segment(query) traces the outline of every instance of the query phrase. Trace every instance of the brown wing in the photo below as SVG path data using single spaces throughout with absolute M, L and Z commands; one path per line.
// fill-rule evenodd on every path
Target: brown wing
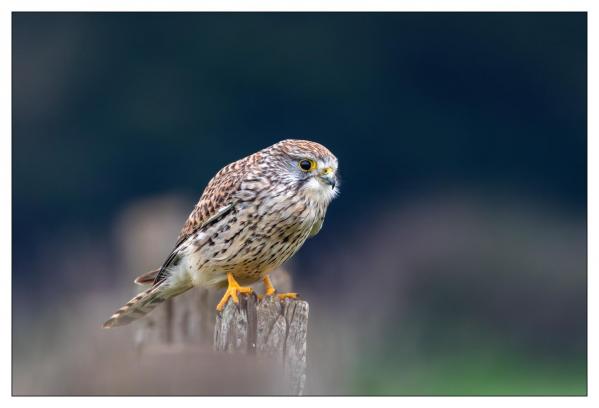
M 200 199 L 191 213 L 182 229 L 176 242 L 175 247 L 161 268 L 154 281 L 154 286 L 163 281 L 168 275 L 168 266 L 178 259 L 178 255 L 181 244 L 198 229 L 205 225 L 209 222 L 218 218 L 232 209 L 234 204 L 233 200 L 235 194 L 239 189 L 242 181 L 247 172 L 247 166 L 258 160 L 260 156 L 256 153 L 226 166 L 217 173 L 207 185 Z
M 244 168 L 253 157 L 253 155 L 228 165 L 218 172 L 207 185 L 200 199 L 189 216 L 178 237 L 175 247 L 177 247 L 183 242 L 196 230 L 205 224 L 205 223 L 225 210 L 231 205 L 234 194 L 239 190 L 243 177 L 245 174 Z

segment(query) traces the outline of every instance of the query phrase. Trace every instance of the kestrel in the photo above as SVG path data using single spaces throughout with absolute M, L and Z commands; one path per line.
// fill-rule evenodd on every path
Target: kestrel
M 159 304 L 194 287 L 228 287 L 217 307 L 221 311 L 230 298 L 238 304 L 238 294 L 250 294 L 252 289 L 244 286 L 262 279 L 268 296 L 276 294 L 268 274 L 295 254 L 307 239 L 317 234 L 321 229 L 328 206 L 338 192 L 337 171 L 338 159 L 326 148 L 318 143 L 302 140 L 284 140 L 224 167 L 212 178 L 182 229 L 174 248 L 160 269 L 138 276 L 136 283 L 152 283 L 151 287 L 136 296 L 116 312 L 104 324 L 104 328 L 125 325 L 145 315 Z M 295 298 L 297 293 L 277 294 L 281 298 Z

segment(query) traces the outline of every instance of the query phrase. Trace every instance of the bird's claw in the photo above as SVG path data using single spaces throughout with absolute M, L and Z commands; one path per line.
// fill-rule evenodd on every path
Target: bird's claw
M 294 299 L 298 298 L 299 295 L 297 293 L 293 293 L 289 292 L 291 293 L 286 293 L 276 294 L 276 295 L 280 300 L 289 299 Z
M 268 296 L 275 296 L 281 300 L 287 299 L 288 298 L 292 299 L 296 299 L 300 296 L 296 293 L 284 293 L 276 294 L 276 290 L 271 290 L 273 291 L 268 291 L 263 295 L 257 295 L 258 300 L 260 300 L 260 301 L 264 298 Z
M 271 281 L 268 275 L 265 275 L 263 279 L 265 287 L 265 294 L 264 296 L 271 296 L 275 295 L 281 300 L 288 298 L 295 299 L 298 297 L 298 293 L 284 293 L 278 294 L 277 295 L 276 290 L 273 286 Z M 262 300 L 263 296 L 257 296 L 259 300 Z
M 239 304 L 239 299 L 238 294 L 250 294 L 254 291 L 249 287 L 242 287 L 237 284 L 230 284 L 226 291 L 221 300 L 218 304 L 216 308 L 217 311 L 222 311 L 230 298 L 232 299 L 235 304 Z

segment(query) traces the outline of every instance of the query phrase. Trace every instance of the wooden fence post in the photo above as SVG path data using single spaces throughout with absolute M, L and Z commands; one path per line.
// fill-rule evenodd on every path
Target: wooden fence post
M 282 301 L 275 297 L 265 297 L 259 301 L 255 295 L 241 296 L 238 306 L 230 300 L 221 313 L 216 313 L 214 307 L 219 297 L 215 290 L 194 289 L 170 301 L 140 321 L 136 335 L 136 341 L 140 352 L 151 349 L 164 351 L 169 348 L 177 351 L 182 346 L 211 345 L 216 352 L 241 353 L 258 358 L 265 357 L 276 362 L 282 368 L 284 375 L 283 383 L 284 387 L 283 393 L 291 395 L 302 395 L 306 379 L 306 353 L 309 306 L 307 301 L 288 299 Z
M 239 352 L 270 357 L 282 364 L 285 376 L 286 387 L 289 394 L 298 395 L 303 393 L 306 377 L 306 353 L 309 306 L 306 301 L 288 299 L 281 301 L 275 297 L 265 297 L 259 302 L 254 295 L 240 298 L 239 306 L 229 300 L 223 311 L 217 315 L 214 333 L 214 347 L 216 351 Z

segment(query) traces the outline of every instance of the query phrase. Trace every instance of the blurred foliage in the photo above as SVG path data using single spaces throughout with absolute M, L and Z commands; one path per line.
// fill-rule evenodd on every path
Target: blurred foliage
M 455 349 L 440 350 L 436 353 L 425 353 L 426 357 L 418 356 L 407 356 L 400 350 L 393 348 L 382 351 L 380 355 L 366 357 L 354 367 L 355 377 L 351 387 L 352 393 L 366 395 L 585 395 L 587 391 L 586 384 L 586 358 L 582 355 L 574 360 L 564 360 L 560 358 L 542 361 L 533 358 L 527 353 L 522 353 L 512 349 L 504 349 L 502 342 L 493 337 L 479 340 L 479 343 L 468 343 L 469 350 Z M 390 339 L 392 345 L 406 340 Z

